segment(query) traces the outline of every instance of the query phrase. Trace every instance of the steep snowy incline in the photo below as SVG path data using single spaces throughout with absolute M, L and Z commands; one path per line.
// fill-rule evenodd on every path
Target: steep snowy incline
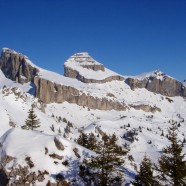
M 42 186 L 47 184 L 49 180 L 54 183 L 55 179 L 55 176 L 59 174 L 65 175 L 66 180 L 69 181 L 78 176 L 78 162 L 83 160 L 86 156 L 89 156 L 94 153 L 74 143 L 59 136 L 47 135 L 43 133 L 35 131 L 27 131 L 19 129 L 9 129 L 0 139 L 0 144 L 2 144 L 0 148 L 0 152 L 1 160 L 4 164 L 5 169 L 10 171 L 8 172 L 13 175 L 17 173 L 16 178 L 17 180 L 21 179 L 23 175 L 26 177 L 30 176 L 27 182 L 31 184 L 35 180 L 35 185 Z M 10 183 L 15 181 L 15 177 L 10 177 Z M 31 176 L 35 173 L 35 178 Z

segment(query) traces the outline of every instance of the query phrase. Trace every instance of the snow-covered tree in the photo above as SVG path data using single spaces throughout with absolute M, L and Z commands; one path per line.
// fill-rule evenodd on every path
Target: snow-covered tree
M 28 117 L 25 121 L 25 125 L 22 126 L 22 128 L 27 130 L 31 129 L 32 130 L 41 126 L 38 124 L 40 123 L 38 118 L 37 120 L 37 116 L 34 111 L 34 107 L 32 104 L 31 108 L 28 113 Z

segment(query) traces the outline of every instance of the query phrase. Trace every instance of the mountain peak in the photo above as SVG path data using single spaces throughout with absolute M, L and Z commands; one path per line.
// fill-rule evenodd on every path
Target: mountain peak
M 88 68 L 88 67 L 95 71 L 101 70 L 104 71 L 104 66 L 100 63 L 98 62 L 89 55 L 89 53 L 85 52 L 79 52 L 81 53 L 77 53 L 71 56 L 65 63 L 65 64 L 69 63 L 67 64 L 71 63 L 75 65 L 82 66 L 84 68 Z M 92 65 L 92 69 L 91 67 Z
M 86 52 L 80 52 L 82 53 L 77 53 L 73 55 L 66 61 L 64 66 L 65 66 L 64 72 L 66 77 L 75 78 L 83 82 L 88 83 L 103 83 L 114 80 L 124 80 L 124 78 L 118 74 L 104 67 L 104 65 L 98 62 L 94 59 Z

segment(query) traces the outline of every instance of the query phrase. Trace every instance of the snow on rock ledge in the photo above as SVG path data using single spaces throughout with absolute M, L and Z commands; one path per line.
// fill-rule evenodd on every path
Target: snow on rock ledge
M 72 56 L 65 62 L 64 69 L 64 74 L 66 77 L 75 78 L 85 83 L 104 83 L 109 82 L 113 80 L 117 80 L 121 81 L 125 79 L 124 78 L 118 74 L 106 68 L 100 63 L 93 59 L 88 53 L 84 52 L 82 53 L 77 53 Z
M 91 155 L 92 152 L 82 147 L 59 136 L 49 135 L 35 131 L 30 131 L 19 129 L 9 129 L 0 139 L 0 149 L 1 165 L 5 172 L 9 180 L 9 184 L 13 184 L 24 185 L 24 178 L 26 178 L 27 183 L 31 184 L 35 180 L 35 185 L 39 186 L 46 185 L 49 181 L 54 183 L 58 182 L 55 179 L 55 175 L 62 174 L 65 180 L 66 176 L 69 179 L 65 181 L 70 181 L 71 177 L 76 176 L 75 173 L 78 175 L 78 162 L 81 162 L 86 155 Z M 56 141 L 65 147 L 63 149 L 56 147 Z M 71 169 L 74 169 L 74 175 L 71 175 Z M 65 166 L 64 162 L 68 162 L 68 166 Z M 74 152 L 76 148 L 76 155 Z M 76 156 L 78 152 L 78 157 Z
M 146 88 L 147 90 L 152 92 L 161 94 L 165 96 L 171 96 L 169 97 L 177 96 L 181 96 L 185 97 L 186 95 L 186 89 L 183 83 L 180 82 L 173 78 L 158 70 L 153 72 L 140 75 L 141 76 L 135 76 L 126 78 L 125 82 L 130 86 L 132 90 L 135 90 L 137 88 Z

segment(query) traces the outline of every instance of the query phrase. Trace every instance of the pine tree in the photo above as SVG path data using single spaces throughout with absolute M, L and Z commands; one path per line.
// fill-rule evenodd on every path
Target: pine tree
M 32 104 L 31 108 L 28 113 L 28 117 L 25 121 L 25 125 L 22 126 L 23 129 L 30 130 L 28 129 L 34 130 L 32 129 L 36 128 L 40 127 L 39 123 L 40 123 L 38 118 L 37 120 L 37 116 L 34 111 L 34 107 Z
M 151 160 L 147 157 L 146 153 L 140 165 L 140 169 L 137 176 L 136 175 L 135 180 L 131 183 L 135 186 L 158 186 L 158 184 L 155 180 L 154 176 L 153 175 L 153 170 Z
M 77 143 L 82 146 L 86 148 L 89 148 L 88 141 L 88 135 L 82 132 L 77 140 Z
M 179 144 L 178 140 L 177 131 L 178 130 L 177 123 L 172 120 L 173 121 L 170 121 L 171 126 L 170 126 L 168 131 L 169 135 L 169 139 L 170 145 L 163 149 L 163 153 L 159 160 L 158 159 L 158 164 L 157 168 L 160 173 L 160 177 L 163 181 L 170 182 L 169 185 L 178 186 L 186 185 L 186 162 L 184 161 L 185 153 L 184 155 L 182 151 L 183 149 L 182 144 Z
M 114 133 L 111 137 L 105 134 L 102 139 L 102 141 L 97 143 L 97 156 L 92 156 L 89 160 L 85 160 L 83 166 L 82 164 L 80 168 L 81 175 L 83 169 L 83 173 L 88 173 L 89 180 L 86 176 L 86 183 L 90 185 L 90 181 L 94 182 L 92 184 L 94 185 L 105 186 L 118 183 L 121 183 L 122 175 L 122 174 L 119 168 L 123 163 L 123 160 L 121 159 L 121 155 L 125 154 L 124 153 L 120 147 L 116 144 L 117 140 L 116 136 Z
M 94 134 L 91 132 L 88 136 L 88 144 L 87 148 L 93 151 L 97 151 L 98 147 L 97 144 L 97 140 Z

